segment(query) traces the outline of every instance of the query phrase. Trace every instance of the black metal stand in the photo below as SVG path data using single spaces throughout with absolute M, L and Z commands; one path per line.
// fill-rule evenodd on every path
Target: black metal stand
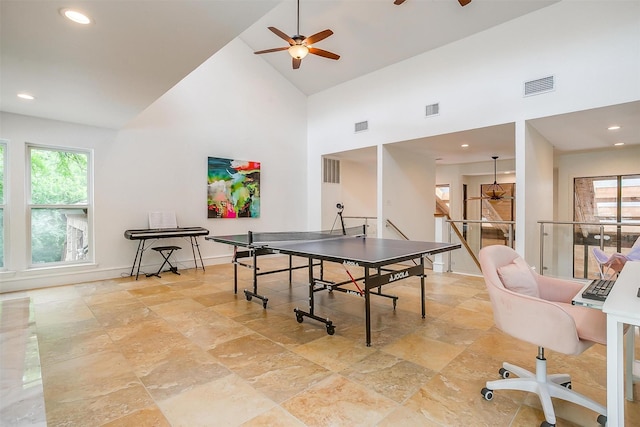
M 181 247 L 175 246 L 160 246 L 162 247 L 157 247 L 151 248 L 156 251 L 163 256 L 164 261 L 156 273 L 152 273 L 146 274 L 146 278 L 147 277 L 155 276 L 161 278 L 160 274 L 166 264 L 169 264 L 169 271 L 175 274 L 180 275 L 178 271 L 177 266 L 173 266 L 169 258 L 173 253 L 174 251 L 182 249 Z

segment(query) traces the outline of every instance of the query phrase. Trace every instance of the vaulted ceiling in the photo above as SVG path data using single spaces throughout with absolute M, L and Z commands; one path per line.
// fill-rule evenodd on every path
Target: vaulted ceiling
M 60 0 L 1 0 L 0 5 L 0 111 L 117 129 L 123 126 L 230 41 L 238 37 L 254 50 L 286 46 L 286 42 L 267 29 L 271 25 L 290 35 L 296 34 L 296 2 L 292 0 L 169 0 L 165 1 L 125 0 L 64 1 Z M 300 5 L 300 32 L 307 36 L 329 28 L 335 33 L 316 46 L 341 55 L 339 62 L 309 54 L 298 70 L 292 70 L 291 59 L 286 51 L 259 55 L 302 92 L 309 95 L 471 35 L 553 4 L 559 0 L 474 0 L 464 8 L 455 0 L 408 0 L 399 7 L 390 0 L 301 0 Z M 561 138 L 566 141 L 576 137 L 561 134 L 557 124 L 569 119 L 584 130 L 581 143 L 593 137 L 586 126 L 594 126 L 594 116 L 577 114 L 536 124 L 541 133 L 552 141 Z M 64 19 L 59 11 L 66 7 L 74 7 L 90 15 L 94 22 L 84 27 Z M 630 120 L 638 115 L 638 102 L 625 107 L 599 113 L 621 114 Z M 37 97 L 30 103 L 17 98 L 15 94 L 25 91 Z M 639 134 L 640 124 L 635 123 L 624 131 Z M 447 136 L 442 136 L 441 145 L 447 148 Z M 476 136 L 491 139 L 483 130 Z

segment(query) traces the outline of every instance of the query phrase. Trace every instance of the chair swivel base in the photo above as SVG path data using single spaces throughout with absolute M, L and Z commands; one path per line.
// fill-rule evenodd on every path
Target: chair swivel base
M 523 368 L 505 362 L 498 373 L 505 379 L 486 382 L 486 387 L 482 389 L 481 393 L 486 400 L 492 400 L 494 390 L 517 390 L 535 393 L 539 396 L 545 417 L 541 427 L 556 426 L 556 417 L 551 398 L 559 398 L 592 410 L 599 414 L 596 422 L 605 427 L 607 418 L 607 411 L 605 407 L 583 395 L 571 390 L 571 384 L 570 375 L 560 374 L 546 375 L 546 359 L 536 359 L 536 374 Z M 511 373 L 515 374 L 519 378 L 509 378 Z

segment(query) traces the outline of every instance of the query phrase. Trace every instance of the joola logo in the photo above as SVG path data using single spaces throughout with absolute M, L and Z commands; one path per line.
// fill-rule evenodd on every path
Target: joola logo
M 392 282 L 398 280 L 403 279 L 409 276 L 409 272 L 407 271 L 402 271 L 404 272 L 395 273 L 390 275 L 389 278 L 389 282 Z
M 352 261 L 345 261 L 344 260 L 343 265 L 348 266 L 350 266 L 359 267 L 359 263 Z

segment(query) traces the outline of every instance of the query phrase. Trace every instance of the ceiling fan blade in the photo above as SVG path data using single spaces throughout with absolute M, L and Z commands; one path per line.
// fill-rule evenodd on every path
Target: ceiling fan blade
M 292 58 L 292 65 L 293 69 L 299 69 L 301 64 L 301 59 L 296 58 Z
M 286 41 L 291 45 L 295 45 L 295 41 L 289 36 L 285 33 L 274 27 L 268 27 L 268 29 L 278 36 Z
M 400 5 L 406 1 L 407 0 L 395 0 L 394 3 L 396 5 Z
M 290 48 L 288 47 L 279 47 L 281 48 L 276 48 L 264 50 L 254 52 L 254 54 L 261 54 L 275 52 L 280 51 L 287 50 Z
M 334 32 L 329 29 L 325 30 L 317 33 L 311 36 L 307 37 L 304 41 L 305 44 L 310 45 L 311 45 L 324 39 L 332 35 L 333 33 Z
M 460 5 L 463 6 L 465 6 L 471 2 L 473 0 L 458 0 Z
M 310 47 L 309 49 L 309 53 L 335 60 L 339 60 L 340 56 L 334 53 L 324 50 L 316 48 Z

